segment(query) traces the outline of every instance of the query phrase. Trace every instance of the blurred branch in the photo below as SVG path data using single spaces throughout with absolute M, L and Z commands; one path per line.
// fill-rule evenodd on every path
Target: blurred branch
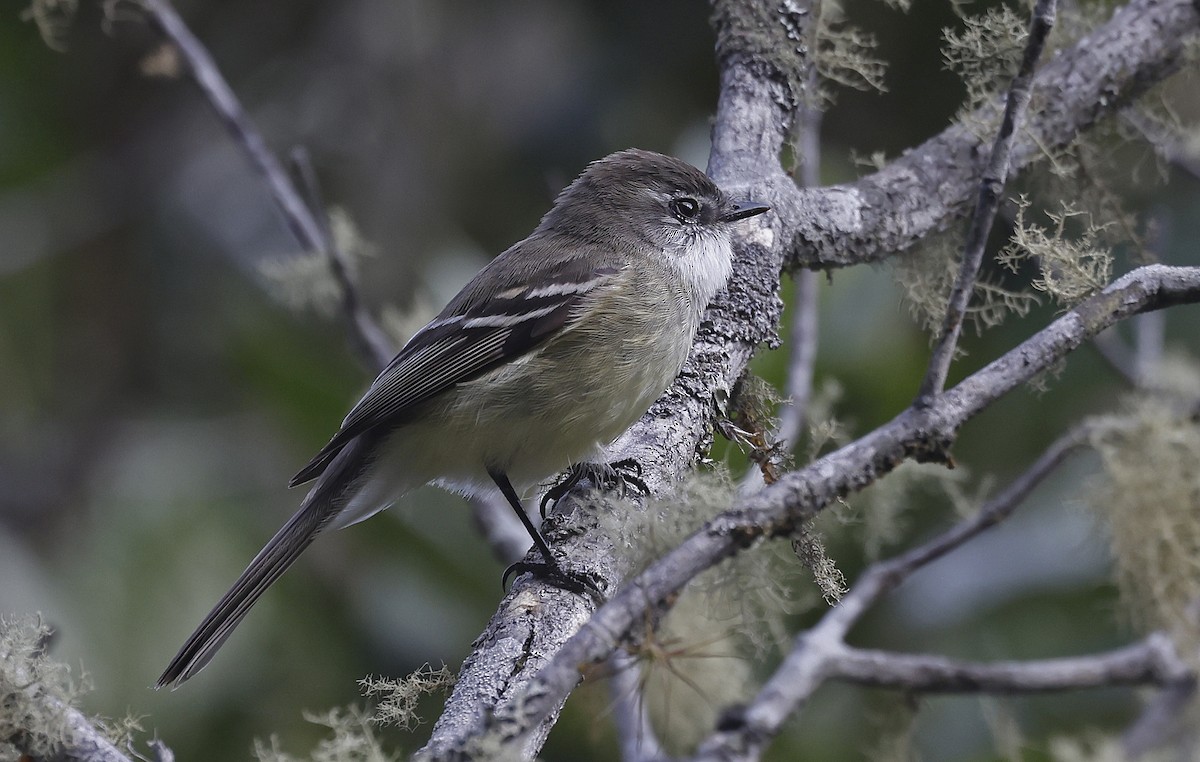
M 328 241 L 322 234 L 321 228 L 281 165 L 268 148 L 261 134 L 249 118 L 205 47 L 193 34 L 167 0 L 137 0 L 152 25 L 177 48 L 193 80 L 198 86 L 233 139 L 244 151 L 270 191 L 290 230 L 305 250 L 328 253 Z
M 1105 331 L 1093 339 L 1092 344 L 1104 360 L 1133 388 L 1145 388 L 1153 382 L 1153 375 L 1161 366 L 1164 353 L 1165 332 L 1166 328 L 1164 314 L 1156 312 L 1137 315 L 1131 322 L 1134 334 L 1133 347 L 1128 345 L 1115 328 Z
M 793 309 L 790 327 L 789 358 L 786 382 L 787 399 L 780 412 L 778 440 L 787 452 L 791 452 L 799 442 L 809 418 L 818 340 L 819 319 L 818 306 L 818 272 L 806 269 L 795 273 L 793 296 Z
M 1165 316 L 1157 311 L 1136 316 L 1132 321 L 1133 335 L 1132 348 L 1127 344 L 1115 328 L 1102 332 L 1093 339 L 1092 344 L 1104 360 L 1133 388 L 1144 388 L 1153 383 L 1153 376 L 1162 367 L 1166 329 Z M 1155 210 L 1147 227 L 1153 232 L 1146 256 L 1160 262 L 1164 261 L 1161 251 L 1169 234 L 1169 224 L 1161 210 Z M 1130 114 L 1128 109 L 1123 115 Z
M 975 209 L 972 216 L 958 275 L 948 298 L 943 324 L 918 393 L 918 403 L 925 407 L 944 389 L 950 366 L 954 357 L 969 303 L 973 294 L 987 243 L 1010 170 L 1013 144 L 1031 98 L 1033 74 L 1055 20 L 1056 0 L 1036 0 L 1026 43 L 1020 66 L 1009 87 L 1004 111 L 987 166 L 980 181 Z
M 1164 633 L 1156 632 L 1142 640 L 1115 650 L 1078 657 L 987 663 L 969 662 L 922 654 L 907 654 L 844 647 L 831 663 L 831 677 L 867 686 L 926 693 L 1042 693 L 1126 685 L 1173 686 L 1183 681 L 1194 685 L 1194 675 L 1177 653 L 1171 641 Z
M 367 310 L 360 296 L 358 286 L 353 277 L 351 263 L 330 228 L 326 208 L 322 199 L 318 181 L 307 150 L 297 145 L 291 152 L 291 162 L 302 184 L 308 201 L 307 205 L 319 230 L 323 244 L 321 249 L 326 255 L 331 272 L 340 293 L 343 314 L 353 346 L 375 372 L 381 371 L 391 360 L 395 353 L 395 349 L 386 334 Z
M 1192 702 L 1196 693 L 1197 682 L 1195 674 L 1182 674 L 1148 701 L 1141 715 L 1123 734 L 1121 741 L 1125 753 L 1129 759 L 1137 759 L 1147 752 L 1161 745 L 1170 738 L 1172 729 L 1177 729 L 1184 711 Z
M 1197 179 L 1200 179 L 1200 160 L 1187 150 L 1181 139 L 1166 128 L 1133 109 L 1126 109 L 1121 112 L 1121 120 L 1141 135 L 1150 145 L 1158 156 L 1164 161 Z
M 612 712 L 623 762 L 637 762 L 659 758 L 665 754 L 655 733 L 646 709 L 639 662 L 625 650 L 617 650 L 609 657 L 610 679 L 610 692 L 612 703 Z
M 485 493 L 467 498 L 475 525 L 488 544 L 497 560 L 506 566 L 522 558 L 530 548 L 531 542 L 530 537 L 519 520 L 499 493 Z
M 325 255 L 332 275 L 339 288 L 343 312 L 353 346 L 375 371 L 380 371 L 390 360 L 395 351 L 386 335 L 365 309 L 353 279 L 347 256 L 331 233 L 315 174 L 306 151 L 301 148 L 294 149 L 291 158 L 304 187 L 303 195 L 268 148 L 265 140 L 245 111 L 205 47 L 193 34 L 167 0 L 138 0 L 139 5 L 153 26 L 174 45 L 185 62 L 187 70 L 236 144 L 240 146 L 258 173 L 283 216 L 288 227 L 303 249 Z
M 1117 372 L 1128 384 L 1135 387 L 1138 383 L 1138 371 L 1136 357 L 1131 349 L 1122 338 L 1115 327 L 1098 334 L 1092 341 L 1092 345 L 1113 370 Z

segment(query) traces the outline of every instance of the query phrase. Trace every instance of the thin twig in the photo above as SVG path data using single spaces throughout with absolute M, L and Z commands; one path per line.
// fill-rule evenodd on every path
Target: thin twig
M 818 273 L 809 269 L 802 269 L 795 273 L 789 350 L 790 356 L 786 386 L 788 402 L 781 411 L 778 438 L 789 451 L 796 445 L 808 421 L 818 340 Z M 815 188 L 819 184 L 821 112 L 815 108 L 801 105 L 798 109 L 795 136 L 795 143 L 798 155 L 795 176 L 799 187 Z
M 327 258 L 330 270 L 340 292 L 343 315 L 353 347 L 375 371 L 381 371 L 396 353 L 391 341 L 363 304 L 348 256 L 332 233 L 316 174 L 307 150 L 298 145 L 291 151 L 290 160 L 307 198 L 307 205 L 320 231 L 322 244 L 321 249 Z
M 301 196 L 274 155 L 270 152 L 261 134 L 249 118 L 205 47 L 193 34 L 167 0 L 140 0 L 141 5 L 152 24 L 176 46 L 194 80 L 235 142 L 241 146 L 269 189 L 289 228 L 305 250 L 316 252 L 325 251 L 319 224 L 310 213 Z
M 1035 487 L 1069 455 L 1089 442 L 1092 426 L 1085 423 L 1073 428 L 1052 442 L 1026 470 L 1012 481 L 1004 491 L 985 503 L 975 515 L 928 542 L 901 555 L 870 567 L 862 576 L 854 591 L 843 599 L 862 596 L 861 601 L 856 604 L 860 614 L 920 568 L 958 548 L 981 533 L 1008 518 Z M 849 623 L 857 621 L 856 615 Z
M 1146 140 L 1161 159 L 1195 178 L 1200 180 L 1200 160 L 1186 149 L 1182 140 L 1165 127 L 1156 123 L 1135 109 L 1131 108 L 1122 111 L 1120 115 L 1123 122 L 1135 130 Z
M 967 309 L 982 262 L 986 245 L 1009 173 L 1012 147 L 1032 94 L 1033 74 L 1055 20 L 1056 0 L 1038 0 L 1034 9 L 1027 42 L 1018 72 L 1010 84 L 1004 112 L 988 165 L 980 182 L 977 202 L 970 226 L 959 272 L 949 298 L 940 336 L 932 354 L 927 372 L 921 384 L 917 399 L 919 405 L 926 406 L 944 389 L 950 366 L 956 351 Z
M 616 729 L 623 762 L 638 762 L 660 758 L 665 753 L 655 733 L 646 709 L 638 660 L 624 650 L 617 650 L 608 658 L 611 671 L 610 688 L 613 721 Z
M 363 305 L 346 257 L 330 233 L 315 174 L 306 153 L 301 149 L 293 151 L 292 160 L 304 185 L 308 198 L 297 188 L 273 153 L 268 148 L 265 140 L 220 72 L 208 51 L 194 35 L 167 0 L 142 0 L 141 6 L 151 22 L 179 51 L 191 76 L 236 144 L 240 146 L 258 173 L 283 216 L 289 229 L 304 249 L 324 255 L 340 291 L 343 310 L 353 346 L 377 372 L 391 359 L 394 351 L 386 334 L 371 317 Z

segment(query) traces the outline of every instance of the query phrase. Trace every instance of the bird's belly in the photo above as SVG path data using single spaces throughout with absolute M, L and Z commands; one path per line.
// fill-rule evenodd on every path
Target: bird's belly
M 448 391 L 438 398 L 428 417 L 402 428 L 384 458 L 417 479 L 430 480 L 467 494 L 492 487 L 488 468 L 500 469 L 522 491 L 577 463 L 597 459 L 606 447 L 644 414 L 676 376 L 685 359 L 691 342 L 665 342 L 652 346 L 658 335 L 652 334 L 637 346 L 628 346 L 628 337 L 610 337 L 611 347 L 598 346 L 594 336 L 559 342 Z

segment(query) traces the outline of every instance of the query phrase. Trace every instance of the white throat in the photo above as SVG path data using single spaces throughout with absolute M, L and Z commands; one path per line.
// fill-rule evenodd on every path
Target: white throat
M 696 298 L 698 308 L 703 310 L 716 293 L 725 286 L 732 272 L 732 248 L 728 236 L 720 233 L 704 231 L 692 238 L 683 248 L 679 256 L 669 257 L 670 262 L 677 268 L 686 284 Z

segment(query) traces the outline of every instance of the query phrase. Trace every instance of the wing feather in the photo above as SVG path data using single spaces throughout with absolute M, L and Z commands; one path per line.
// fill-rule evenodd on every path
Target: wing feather
M 460 304 L 452 302 L 444 312 L 418 332 L 385 368 L 346 417 L 331 441 L 290 481 L 292 487 L 318 477 L 336 455 L 352 438 L 383 424 L 396 424 L 415 406 L 460 383 L 466 382 L 535 349 L 569 326 L 582 313 L 582 305 L 590 293 L 614 279 L 620 271 L 615 267 L 579 268 L 576 259 L 517 284 L 498 289 L 495 296 Z

